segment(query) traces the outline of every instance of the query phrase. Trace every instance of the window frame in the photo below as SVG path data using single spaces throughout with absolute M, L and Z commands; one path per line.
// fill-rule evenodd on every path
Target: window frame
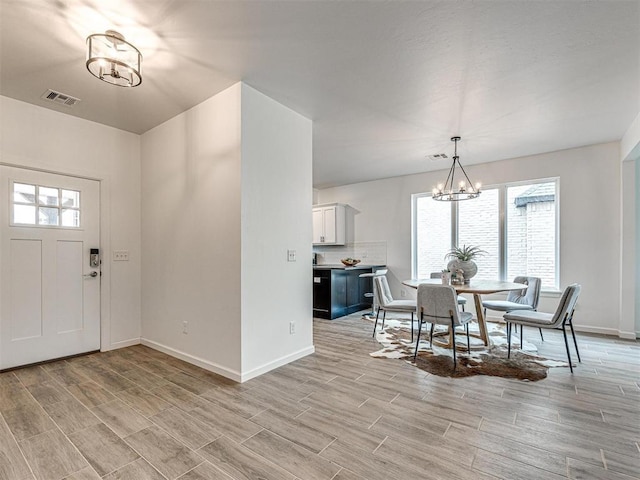
M 555 285 L 551 287 L 545 286 L 542 291 L 546 293 L 560 293 L 560 177 L 550 177 L 487 185 L 483 190 L 498 189 L 499 249 L 499 281 L 512 281 L 506 277 L 508 265 L 507 264 L 508 255 L 507 246 L 507 188 L 542 183 L 555 183 L 555 197 L 554 201 L 555 215 Z M 432 197 L 432 192 L 411 194 L 411 267 L 412 277 L 416 279 L 418 268 L 417 237 L 417 203 L 419 198 Z M 459 202 L 451 202 L 451 248 L 456 247 L 458 240 L 459 210 L 458 206 Z
M 9 227 L 28 228 L 61 229 L 66 230 L 82 231 L 83 208 L 82 195 L 82 191 L 58 186 L 43 185 L 10 179 L 9 196 Z M 58 211 L 58 218 L 61 219 L 63 210 L 74 210 L 79 212 L 80 218 L 78 226 L 51 225 L 38 223 L 38 211 L 40 207 L 51 208 L 56 208 Z M 16 222 L 14 216 L 14 205 L 18 205 L 31 206 L 35 207 L 36 223 L 33 224 Z M 30 185 L 35 187 L 34 202 L 32 203 L 21 202 L 15 200 L 15 184 Z M 39 198 L 40 188 L 56 189 L 58 192 L 58 201 L 56 206 L 41 204 Z M 62 190 L 72 191 L 78 193 L 78 201 L 80 208 L 62 206 Z

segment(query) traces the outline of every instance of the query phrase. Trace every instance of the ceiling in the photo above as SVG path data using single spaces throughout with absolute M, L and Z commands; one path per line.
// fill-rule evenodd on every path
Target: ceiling
M 241 80 L 314 121 L 313 175 L 316 188 L 448 168 L 448 160 L 431 161 L 427 155 L 454 152 L 449 137 L 460 134 L 459 155 L 465 165 L 535 154 L 621 139 L 640 110 L 640 1 L 513 1 L 239 1 L 161 0 L 0 0 L 0 94 L 139 134 L 141 134 Z M 85 68 L 85 37 L 109 29 L 116 29 L 143 52 L 143 85 L 132 89 L 116 87 L 92 77 Z M 82 99 L 74 108 L 52 104 L 39 97 L 49 88 Z

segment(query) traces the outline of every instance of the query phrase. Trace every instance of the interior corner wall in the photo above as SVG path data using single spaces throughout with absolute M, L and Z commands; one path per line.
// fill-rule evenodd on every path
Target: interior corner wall
M 630 339 L 636 339 L 636 317 L 637 301 L 636 297 L 637 287 L 637 228 L 636 224 L 637 216 L 637 205 L 636 160 L 621 161 L 621 186 L 620 190 L 621 218 L 620 243 L 621 252 L 620 265 L 620 337 Z
M 312 121 L 304 117 L 243 83 L 242 88 L 242 343 L 242 380 L 248 379 L 313 352 L 312 321 L 312 266 L 311 255 L 312 233 L 311 215 L 312 195 Z M 288 250 L 295 250 L 295 261 L 288 261 Z M 290 334 L 291 322 L 295 332 Z
M 240 290 L 241 237 L 240 194 L 241 189 L 240 112 L 241 84 L 235 85 L 142 135 L 142 343 L 236 380 L 240 380 L 241 315 Z
M 560 177 L 560 282 L 562 288 L 575 281 L 583 286 L 575 317 L 576 328 L 590 332 L 618 335 L 620 327 L 620 259 L 620 231 L 621 203 L 618 195 L 596 195 L 605 184 L 613 193 L 621 189 L 621 168 L 619 144 L 614 142 L 464 167 L 470 177 L 487 187 L 497 184 L 555 177 Z M 319 203 L 337 202 L 349 204 L 360 212 L 355 217 L 355 242 L 386 241 L 390 283 L 394 295 L 399 295 L 404 287 L 408 296 L 414 295 L 413 291 L 402 286 L 402 280 L 411 278 L 411 194 L 428 192 L 446 175 L 446 171 L 437 171 L 318 190 Z M 539 310 L 553 312 L 558 301 L 558 295 L 542 295 Z
M 101 349 L 107 350 L 140 343 L 140 279 L 141 273 L 140 248 L 140 136 L 35 105 L 0 96 L 0 162 L 9 165 L 100 180 L 101 246 L 102 250 Z M 113 262 L 111 250 L 129 250 L 129 262 Z
M 635 165 L 635 228 L 635 306 L 635 326 L 636 338 L 640 338 L 640 158 L 638 158 L 634 161 Z

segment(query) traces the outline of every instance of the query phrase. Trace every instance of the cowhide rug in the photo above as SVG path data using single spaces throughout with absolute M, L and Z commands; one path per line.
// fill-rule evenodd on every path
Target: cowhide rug
M 512 334 L 511 358 L 507 359 L 507 341 L 504 325 L 487 322 L 490 346 L 485 348 L 469 352 L 457 350 L 457 368 L 453 372 L 453 359 L 451 349 L 435 346 L 429 347 L 429 325 L 423 325 L 415 366 L 434 375 L 459 378 L 477 375 L 486 375 L 532 381 L 546 379 L 548 367 L 568 367 L 568 363 L 551 360 L 538 356 L 536 346 L 524 340 L 524 347 L 520 349 L 520 334 Z M 391 318 L 387 317 L 384 330 L 381 330 L 381 319 L 379 320 L 376 338 L 383 348 L 370 354 L 373 358 L 384 358 L 403 359 L 413 364 L 413 359 L 417 330 L 414 334 L 414 343 L 411 342 L 410 319 L 401 317 Z M 460 328 L 456 333 L 456 344 L 466 347 L 466 336 Z M 471 345 L 482 345 L 481 340 L 470 336 Z M 478 332 L 478 324 L 474 321 L 470 325 L 470 332 Z M 375 317 L 364 315 L 364 319 L 370 322 L 375 322 Z M 445 331 L 444 327 L 437 326 L 435 331 Z

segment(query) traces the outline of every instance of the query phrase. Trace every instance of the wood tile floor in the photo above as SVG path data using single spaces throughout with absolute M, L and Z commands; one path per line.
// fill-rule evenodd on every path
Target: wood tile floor
M 566 368 L 551 369 L 548 379 L 533 383 L 482 376 L 455 380 L 429 375 L 401 360 L 375 359 L 367 355 L 379 346 L 371 337 L 372 326 L 357 315 L 332 321 L 314 320 L 317 353 L 240 385 L 145 347 L 137 346 L 0 374 L 0 480 L 53 479 L 135 479 L 227 480 L 232 479 L 388 480 L 433 479 L 640 479 L 640 343 L 587 335 L 578 335 L 583 361 L 572 376 Z M 562 336 L 546 331 L 543 345 L 534 330 L 524 333 L 547 357 L 565 359 Z

